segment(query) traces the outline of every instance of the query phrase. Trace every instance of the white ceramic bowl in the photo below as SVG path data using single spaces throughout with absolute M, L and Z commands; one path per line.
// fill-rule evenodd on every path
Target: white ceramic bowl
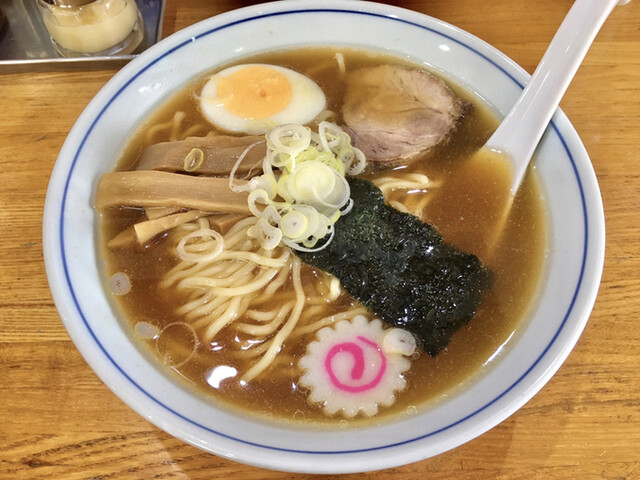
M 558 111 L 540 146 L 536 163 L 549 213 L 549 254 L 539 302 L 515 343 L 491 371 L 436 406 L 410 418 L 403 418 L 383 425 L 352 430 L 315 431 L 259 421 L 211 405 L 156 368 L 131 340 L 126 327 L 105 297 L 96 243 L 97 216 L 92 207 L 92 194 L 99 175 L 112 169 L 122 148 L 138 124 L 165 99 L 193 77 L 234 58 L 262 51 L 300 45 L 342 45 L 377 49 L 429 65 L 478 94 L 502 116 L 510 108 L 529 77 L 525 71 L 494 48 L 456 27 L 414 12 L 366 2 L 320 0 L 263 4 L 217 16 L 178 32 L 139 56 L 114 76 L 87 107 L 71 131 L 54 168 L 47 195 L 44 219 L 44 254 L 50 286 L 63 321 L 78 349 L 105 384 L 143 417 L 174 436 L 214 454 L 261 467 L 289 471 L 324 473 L 353 472 L 386 468 L 421 460 L 455 447 L 485 432 L 515 412 L 545 384 L 566 358 L 584 328 L 594 302 L 602 270 L 604 251 L 604 215 L 596 179 L 583 145 L 565 115 Z

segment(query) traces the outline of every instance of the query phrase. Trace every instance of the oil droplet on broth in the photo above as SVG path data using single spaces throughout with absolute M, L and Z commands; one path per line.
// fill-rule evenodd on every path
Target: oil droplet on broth
M 183 322 L 174 322 L 164 327 L 156 339 L 156 349 L 160 357 L 166 365 L 177 367 L 182 365 L 192 357 L 198 345 L 198 337 L 193 327 Z

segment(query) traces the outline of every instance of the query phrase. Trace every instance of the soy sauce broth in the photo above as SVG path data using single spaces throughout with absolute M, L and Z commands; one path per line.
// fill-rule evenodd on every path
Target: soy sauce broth
M 485 246 L 479 242 L 486 217 L 496 215 L 497 199 L 508 186 L 508 174 L 497 175 L 490 165 L 469 175 L 465 170 L 465 160 L 483 144 L 497 126 L 497 120 L 481 101 L 455 85 L 447 82 L 454 92 L 472 105 L 448 142 L 396 172 L 422 172 L 442 184 L 427 194 L 432 196 L 422 215 L 422 219 L 436 226 L 446 240 L 461 249 L 477 254 L 493 273 L 494 283 L 474 318 L 454 336 L 448 347 L 434 358 L 422 353 L 405 375 L 409 387 L 396 395 L 396 403 L 373 418 L 350 420 L 349 425 L 383 421 L 398 415 L 409 415 L 453 392 L 488 369 L 515 337 L 535 299 L 537 287 L 543 271 L 546 241 L 546 217 L 539 184 L 533 171 L 526 176 L 514 202 L 500 242 L 489 257 L 484 255 Z M 213 344 L 200 348 L 190 361 L 173 370 L 176 375 L 207 397 L 245 414 L 282 421 L 313 424 L 348 424 L 340 417 L 326 418 L 319 407 L 308 405 L 305 393 L 297 388 L 298 371 L 294 360 L 284 375 L 256 379 L 244 386 L 226 376 L 242 366 L 237 361 L 225 354 L 224 344 L 236 334 L 227 328 Z M 166 238 L 160 238 L 142 251 L 117 251 L 106 248 L 106 242 L 129 225 L 142 218 L 143 213 L 133 208 L 105 213 L 102 218 L 101 243 L 106 275 L 121 271 L 128 273 L 135 288 L 129 295 L 115 299 L 132 331 L 137 322 L 146 321 L 161 326 L 184 320 L 174 312 L 184 299 L 159 293 L 157 282 L 177 262 L 168 250 Z M 151 133 L 154 125 L 171 121 L 177 109 L 186 113 L 180 128 L 203 124 L 197 133 L 203 135 L 212 127 L 204 125 L 195 97 L 207 78 L 203 77 L 195 80 L 167 101 L 134 135 L 119 163 L 118 170 L 133 169 L 142 150 L 149 144 L 168 140 L 167 133 Z M 344 88 L 337 71 L 334 56 L 337 50 L 322 48 L 264 54 L 240 60 L 236 63 L 262 62 L 285 66 L 305 74 L 317 82 L 327 95 L 328 107 L 339 115 Z M 348 69 L 385 63 L 409 65 L 406 61 L 377 53 L 340 49 Z M 287 346 L 294 358 L 302 354 L 312 337 L 301 337 L 296 345 Z M 346 296 L 330 308 L 338 312 L 354 300 Z M 145 342 L 132 335 L 134 341 L 144 345 L 158 359 L 153 342 Z M 474 210 L 461 214 L 459 209 L 465 202 L 474 204 Z M 315 270 L 305 265 L 303 276 L 312 277 Z M 477 202 L 479 185 L 478 179 L 482 179 L 481 202 Z M 373 179 L 381 173 L 369 171 L 363 175 Z M 403 192 L 393 197 L 403 201 Z M 160 366 L 168 371 L 172 366 Z

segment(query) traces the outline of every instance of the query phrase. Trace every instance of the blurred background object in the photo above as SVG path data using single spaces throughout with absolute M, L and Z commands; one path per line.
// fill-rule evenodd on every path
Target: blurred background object
M 156 43 L 161 38 L 165 0 L 3 0 L 1 8 L 4 20 L 4 32 L 0 34 L 0 73 L 25 71 L 92 70 L 121 66 L 143 50 Z M 98 24 L 94 20 L 101 15 L 103 20 Z M 52 30 L 52 34 L 47 28 L 47 24 Z
M 135 0 L 37 0 L 37 4 L 55 49 L 62 57 L 87 56 L 100 56 L 132 53 L 142 43 L 144 36 L 143 20 Z

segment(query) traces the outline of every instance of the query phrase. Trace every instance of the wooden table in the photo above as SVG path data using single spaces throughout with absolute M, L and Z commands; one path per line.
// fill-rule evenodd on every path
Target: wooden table
M 90 99 L 114 75 L 115 70 L 0 74 L 0 428 L 0 479 L 7 479 L 282 479 L 324 478 L 259 470 L 207 454 L 164 433 L 133 412 L 101 383 L 72 344 L 60 320 L 50 294 L 44 270 L 41 235 L 42 212 L 49 175 L 66 134 Z M 415 464 L 346 478 L 385 480 L 429 479 L 640 479 L 640 298 L 640 94 L 640 0 L 615 10 L 599 34 L 561 105 L 583 140 L 593 162 L 601 186 L 607 222 L 607 250 L 602 286 L 590 322 L 572 354 L 546 387 L 521 410 L 488 433 L 452 451 Z M 568 0 L 492 0 L 416 0 L 393 2 L 454 24 L 495 45 L 531 73 L 572 2 Z M 209 16 L 252 3 L 240 1 L 168 0 L 164 25 L 166 35 Z

